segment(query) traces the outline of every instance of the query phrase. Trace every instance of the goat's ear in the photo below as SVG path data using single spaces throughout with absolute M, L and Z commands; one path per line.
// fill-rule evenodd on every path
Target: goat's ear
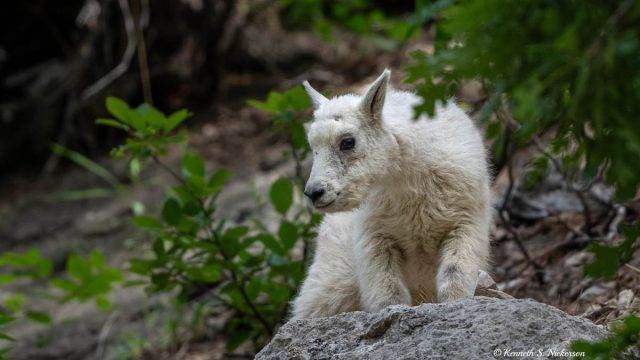
M 375 120 L 381 120 L 381 115 L 385 99 L 385 97 L 390 76 L 390 71 L 386 68 L 383 73 L 371 84 L 363 98 L 361 104 L 361 110 L 368 116 Z
M 328 101 L 328 99 L 323 95 L 317 91 L 310 85 L 308 81 L 304 81 L 302 85 L 306 91 L 310 98 L 313 106 L 314 110 L 318 109 L 322 104 Z

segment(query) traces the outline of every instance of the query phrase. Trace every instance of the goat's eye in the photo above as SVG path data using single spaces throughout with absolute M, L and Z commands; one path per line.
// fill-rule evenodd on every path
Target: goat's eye
M 353 149 L 355 146 L 355 139 L 351 137 L 343 139 L 342 139 L 340 143 L 340 149 L 341 151 L 345 151 Z

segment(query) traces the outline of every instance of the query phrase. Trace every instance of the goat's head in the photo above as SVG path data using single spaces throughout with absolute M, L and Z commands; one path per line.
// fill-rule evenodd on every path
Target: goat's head
M 364 96 L 344 95 L 329 99 L 312 88 L 307 81 L 303 84 L 312 101 L 314 109 L 314 119 L 309 126 L 307 132 L 309 143 L 313 152 L 313 164 L 310 176 L 305 188 L 305 193 L 311 200 L 316 208 L 326 212 L 346 211 L 359 207 L 376 181 L 384 177 L 389 168 L 391 158 L 399 153 L 398 144 L 394 136 L 386 130 L 382 120 L 382 113 L 390 75 L 389 70 L 385 70 L 369 87 Z

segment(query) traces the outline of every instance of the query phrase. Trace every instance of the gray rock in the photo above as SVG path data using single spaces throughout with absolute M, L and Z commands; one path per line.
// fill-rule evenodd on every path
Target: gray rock
M 595 340 L 608 334 L 605 329 L 586 320 L 571 316 L 553 307 L 527 299 L 502 300 L 483 297 L 475 297 L 454 302 L 438 304 L 425 304 L 415 307 L 399 305 L 391 306 L 378 313 L 354 312 L 341 314 L 332 317 L 292 321 L 284 325 L 268 345 L 257 355 L 255 359 L 478 359 L 509 358 L 517 352 L 526 352 L 516 358 L 568 358 L 559 351 L 570 351 L 570 342 L 575 339 Z M 538 357 L 538 350 L 542 350 L 544 356 Z M 530 356 L 525 353 L 531 351 Z

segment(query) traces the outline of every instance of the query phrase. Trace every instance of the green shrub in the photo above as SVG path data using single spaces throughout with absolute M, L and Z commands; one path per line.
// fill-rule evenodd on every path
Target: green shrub
M 37 249 L 33 248 L 23 253 L 7 252 L 0 256 L 0 268 L 2 271 L 0 274 L 0 285 L 5 286 L 24 278 L 36 280 L 46 278 L 52 273 L 53 266 L 51 261 L 43 258 Z M 25 306 L 27 299 L 25 295 L 17 292 L 7 294 L 4 302 L 0 308 L 0 340 L 6 342 L 12 342 L 15 340 L 2 329 L 19 318 L 26 318 L 36 322 L 45 323 L 50 322 L 50 317 L 44 313 L 32 310 L 27 310 Z M 0 349 L 0 359 L 5 358 L 6 352 L 10 350 L 10 346 L 5 346 Z
M 166 116 L 148 104 L 131 109 L 123 100 L 111 97 L 106 99 L 106 106 L 113 119 L 97 119 L 98 124 L 119 129 L 127 133 L 126 141 L 111 152 L 114 157 L 125 159 L 130 176 L 135 179 L 151 161 L 175 177 L 176 184 L 170 187 L 160 213 L 156 217 L 137 212 L 131 219 L 134 225 L 148 233 L 151 239 L 151 252 L 147 257 L 131 259 L 127 277 L 119 270 L 107 265 L 105 258 L 99 251 L 93 251 L 85 258 L 77 254 L 70 255 L 63 275 L 51 279 L 52 261 L 43 258 L 36 249 L 21 254 L 8 252 L 0 256 L 0 283 L 8 284 L 21 277 L 47 280 L 45 287 L 55 289 L 59 301 L 94 301 L 99 308 L 107 311 L 110 307 L 109 295 L 114 286 L 127 278 L 126 285 L 145 285 L 148 292 L 177 291 L 177 300 L 182 303 L 203 295 L 211 296 L 214 302 L 236 313 L 225 325 L 228 349 L 232 350 L 246 341 L 253 341 L 255 351 L 269 340 L 276 328 L 287 316 L 289 303 L 302 281 L 311 250 L 310 243 L 321 217 L 295 200 L 301 198 L 302 184 L 301 164 L 309 152 L 303 126 L 303 114 L 310 106 L 307 96 L 300 87 L 282 93 L 272 92 L 265 102 L 251 101 L 252 105 L 269 113 L 273 118 L 273 130 L 287 137 L 290 147 L 282 154 L 296 162 L 296 175 L 292 178 L 278 178 L 268 191 L 269 202 L 280 218 L 274 228 L 257 219 L 247 224 L 232 224 L 216 216 L 216 200 L 231 174 L 227 169 L 208 170 L 202 157 L 188 149 L 184 151 L 179 172 L 161 162 L 170 145 L 185 145 L 187 138 L 184 133 L 175 134 L 175 129 L 190 115 L 185 109 Z M 0 313 L 0 329 L 20 316 L 41 323 L 51 323 L 51 317 L 46 313 L 24 310 L 27 296 L 18 293 L 8 296 Z M 112 187 L 99 192 L 112 195 L 122 186 L 110 172 L 77 152 L 55 145 L 53 149 L 102 179 Z M 55 198 L 68 200 L 86 196 L 86 190 L 60 194 Z M 9 335 L 0 331 L 0 340 L 13 341 Z M 131 281 L 131 275 L 139 277 Z
M 97 250 L 93 250 L 86 259 L 77 254 L 73 254 L 68 257 L 66 265 L 66 277 L 51 279 L 51 284 L 63 292 L 62 301 L 77 300 L 81 301 L 94 300 L 97 306 L 104 311 L 111 309 L 111 303 L 108 298 L 113 286 L 123 280 L 123 276 L 121 271 L 108 265 L 103 254 Z
M 203 158 L 191 150 L 186 150 L 182 158 L 180 172 L 174 171 L 162 163 L 161 158 L 170 144 L 185 143 L 185 135 L 172 135 L 172 130 L 188 116 L 184 110 L 167 117 L 151 106 L 145 105 L 132 109 L 120 100 L 108 97 L 107 108 L 115 119 L 99 119 L 98 123 L 127 131 L 127 142 L 113 151 L 114 156 L 126 156 L 129 164 L 136 164 L 134 172 L 136 176 L 150 159 L 159 164 L 173 175 L 178 184 L 171 186 L 159 216 L 138 215 L 132 218 L 133 224 L 149 233 L 152 240 L 151 256 L 131 260 L 129 271 L 142 276 L 148 292 L 178 291 L 179 300 L 186 301 L 202 294 L 208 294 L 226 308 L 237 314 L 226 323 L 225 330 L 228 338 L 227 347 L 230 351 L 249 339 L 258 348 L 273 335 L 275 329 L 287 315 L 289 301 L 296 292 L 304 276 L 308 242 L 315 236 L 314 229 L 320 219 L 318 215 L 294 204 L 294 198 L 300 195 L 301 179 L 281 178 L 274 182 L 269 192 L 270 203 L 280 217 L 278 227 L 272 230 L 258 219 L 249 224 L 232 224 L 216 216 L 216 200 L 231 174 L 227 169 L 208 171 Z M 274 128 L 288 135 L 291 146 L 288 152 L 299 162 L 305 157 L 308 150 L 299 114 L 310 106 L 302 88 L 297 88 L 285 93 L 271 93 L 267 102 L 252 101 L 255 106 L 274 114 Z
M 285 25 L 298 28 L 310 28 L 323 39 L 332 40 L 336 29 L 344 29 L 360 36 L 368 38 L 378 45 L 388 50 L 393 50 L 403 45 L 415 35 L 423 24 L 432 18 L 433 11 L 443 5 L 451 2 L 451 0 L 441 0 L 432 5 L 429 1 L 421 0 L 415 1 L 415 13 L 399 14 L 390 14 L 375 6 L 374 2 L 367 0 L 329 1 L 323 0 L 280 0 L 283 7 L 283 14 L 282 19 Z
M 635 358 L 640 350 L 640 318 L 634 315 L 630 315 L 623 319 L 614 323 L 611 336 L 599 341 L 590 342 L 581 340 L 577 341 L 572 344 L 572 350 L 576 352 L 584 352 L 586 356 L 583 358 L 591 360 L 607 360 L 630 359 Z M 635 351 L 635 356 L 632 352 Z
M 119 270 L 107 265 L 104 256 L 97 251 L 93 251 L 87 259 L 77 254 L 70 255 L 66 264 L 66 275 L 59 277 L 52 277 L 53 267 L 52 261 L 43 257 L 38 249 L 32 248 L 23 253 L 7 252 L 0 256 L 0 285 L 7 285 L 25 279 L 42 282 L 45 291 L 51 288 L 57 288 L 49 295 L 53 300 L 64 302 L 72 300 L 83 301 L 94 300 L 98 307 L 107 311 L 110 307 L 108 296 L 114 285 L 122 281 L 122 276 Z M 7 295 L 4 302 L 0 308 L 0 340 L 11 343 L 15 340 L 1 329 L 18 319 L 25 319 L 39 324 L 48 325 L 52 324 L 52 317 L 48 313 L 34 309 L 28 304 L 27 294 L 15 291 Z M 0 347 L 0 359 L 4 359 L 11 346 Z

